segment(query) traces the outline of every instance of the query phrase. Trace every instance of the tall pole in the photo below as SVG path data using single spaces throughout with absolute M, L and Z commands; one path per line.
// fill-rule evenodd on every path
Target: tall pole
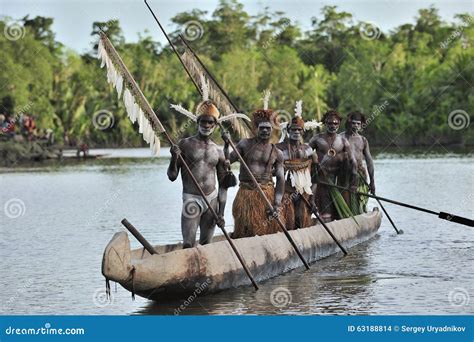
M 245 161 L 237 149 L 230 137 L 228 143 L 233 149 L 241 164 L 250 176 L 252 182 L 255 186 L 262 199 L 267 207 L 271 212 L 274 212 L 274 208 L 272 204 L 267 197 L 263 191 L 260 185 L 253 174 Z M 146 5 L 152 14 L 155 20 L 168 41 L 170 45 L 185 69 L 189 77 L 192 79 L 195 86 L 199 93 L 201 93 L 201 89 L 199 87 L 193 79 L 190 73 L 176 49 L 171 41 L 171 40 L 146 0 L 144 0 Z M 280 217 L 278 216 L 276 220 L 281 229 L 287 238 L 306 268 L 309 269 L 309 265 L 291 236 L 285 226 Z M 223 130 L 222 124 L 219 124 L 220 129 Z

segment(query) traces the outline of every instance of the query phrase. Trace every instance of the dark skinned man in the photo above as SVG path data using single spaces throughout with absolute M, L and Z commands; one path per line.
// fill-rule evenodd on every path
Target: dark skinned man
M 358 192 L 368 192 L 369 189 L 375 195 L 375 185 L 373 160 L 370 151 L 369 144 L 366 138 L 360 134 L 362 126 L 366 124 L 366 119 L 364 115 L 357 111 L 347 114 L 346 125 L 346 131 L 340 134 L 348 140 L 354 157 L 356 161 L 358 176 Z M 366 211 L 366 207 L 368 198 L 364 196 L 359 196 L 355 194 L 347 194 L 346 199 L 354 214 L 360 214 Z M 366 186 L 367 175 L 369 179 L 369 187 Z M 349 184 L 348 179 L 344 184 Z M 359 178 L 363 176 L 363 180 Z
M 217 223 L 224 225 L 224 212 L 227 196 L 227 187 L 222 185 L 222 181 L 227 173 L 224 153 L 210 138 L 216 126 L 219 112 L 213 101 L 205 100 L 200 103 L 197 108 L 196 119 L 198 126 L 198 131 L 196 135 L 180 140 L 177 146 L 171 148 L 172 157 L 168 169 L 168 176 L 171 181 L 175 181 L 180 171 L 183 185 L 183 205 L 181 219 L 181 223 L 183 239 L 183 248 L 190 248 L 195 246 L 197 228 L 200 228 L 199 244 L 207 244 L 211 242 L 215 229 L 216 221 L 207 206 L 186 170 L 182 168 L 178 155 L 181 154 L 190 167 L 193 174 L 199 183 L 212 207 L 218 214 L 220 222 Z M 219 190 L 216 186 L 216 177 L 219 183 Z
M 276 233 L 280 230 L 276 218 L 279 214 L 285 183 L 284 178 L 283 157 L 282 153 L 274 144 L 270 143 L 270 139 L 273 127 L 271 122 L 274 112 L 266 107 L 253 112 L 253 123 L 256 130 L 256 138 L 243 139 L 235 146 L 238 150 L 267 197 L 274 204 L 274 213 L 269 213 L 265 204 L 245 168 L 241 164 L 239 178 L 239 188 L 233 204 L 234 230 L 232 237 L 237 238 Z M 238 160 L 236 154 L 233 150 L 230 156 L 230 164 Z M 276 188 L 273 183 L 273 173 L 276 177 Z M 228 143 L 223 149 L 228 149 Z M 224 141 L 228 141 L 224 134 Z
M 317 179 L 327 182 L 337 184 L 340 177 L 345 169 L 345 165 L 349 165 L 350 169 L 350 187 L 354 192 L 357 188 L 357 178 L 356 163 L 351 150 L 350 145 L 346 138 L 337 134 L 342 119 L 339 113 L 334 110 L 330 110 L 323 115 L 323 122 L 326 128 L 326 132 L 315 135 L 308 144 L 317 152 L 319 162 Z M 325 185 L 318 184 L 317 189 L 315 194 L 317 206 L 321 217 L 325 222 L 329 222 L 339 217 L 337 205 L 334 190 Z

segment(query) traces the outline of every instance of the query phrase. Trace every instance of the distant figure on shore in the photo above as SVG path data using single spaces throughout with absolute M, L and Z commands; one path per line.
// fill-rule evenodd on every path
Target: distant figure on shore
M 88 144 L 84 142 L 80 142 L 77 148 L 76 155 L 79 158 L 81 155 L 82 152 L 82 157 L 85 158 L 89 155 L 89 148 Z

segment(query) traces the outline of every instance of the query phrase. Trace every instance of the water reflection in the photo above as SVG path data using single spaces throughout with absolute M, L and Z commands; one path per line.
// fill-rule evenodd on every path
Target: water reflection
M 178 242 L 181 238 L 179 222 L 179 212 L 181 205 L 180 181 L 171 184 L 166 178 L 167 152 L 164 148 L 163 158 L 147 159 L 106 159 L 81 162 L 69 161 L 64 164 L 25 166 L 12 169 L 0 169 L 0 207 L 13 197 L 25 203 L 25 214 L 13 219 L 0 215 L 0 264 L 3 270 L 0 295 L 0 314 L 172 314 L 184 302 L 154 303 L 138 297 L 136 301 L 131 301 L 129 292 L 119 286 L 111 304 L 97 306 L 93 296 L 104 289 L 104 280 L 100 271 L 103 250 L 115 232 L 123 230 L 120 221 L 125 217 L 136 226 L 149 241 L 157 244 Z M 396 236 L 387 219 L 383 221 L 378 237 L 351 250 L 349 256 L 336 255 L 313 264 L 310 271 L 299 269 L 262 283 L 258 293 L 248 286 L 198 298 L 181 311 L 180 315 L 231 314 L 449 314 L 474 314 L 474 239 L 472 229 L 441 220 L 434 216 L 387 204 L 386 208 L 397 225 L 405 234 Z M 432 209 L 474 218 L 471 193 L 474 188 L 473 157 L 469 155 L 428 158 L 387 156 L 381 155 L 376 160 L 376 183 L 380 195 Z M 272 292 L 282 288 L 291 293 L 291 301 L 281 306 L 283 296 L 275 307 L 271 300 Z M 227 225 L 232 225 L 231 206 L 236 188 L 230 190 L 226 218 Z M 463 303 L 452 302 L 454 291 L 467 294 L 470 300 Z M 140 245 L 131 238 L 132 249 Z M 369 206 L 377 206 L 371 200 Z

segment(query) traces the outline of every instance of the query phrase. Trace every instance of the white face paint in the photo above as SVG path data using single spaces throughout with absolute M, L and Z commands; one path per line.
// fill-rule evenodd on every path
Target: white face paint
M 214 118 L 210 116 L 204 116 L 199 118 L 198 123 L 198 130 L 199 134 L 205 137 L 209 136 L 213 133 L 216 126 L 216 123 Z
M 271 134 L 272 130 L 272 126 L 270 122 L 261 122 L 258 126 L 258 137 L 263 140 L 270 139 Z
M 302 137 L 302 135 L 303 129 L 298 126 L 291 126 L 289 130 L 289 138 L 294 141 L 300 141 Z

